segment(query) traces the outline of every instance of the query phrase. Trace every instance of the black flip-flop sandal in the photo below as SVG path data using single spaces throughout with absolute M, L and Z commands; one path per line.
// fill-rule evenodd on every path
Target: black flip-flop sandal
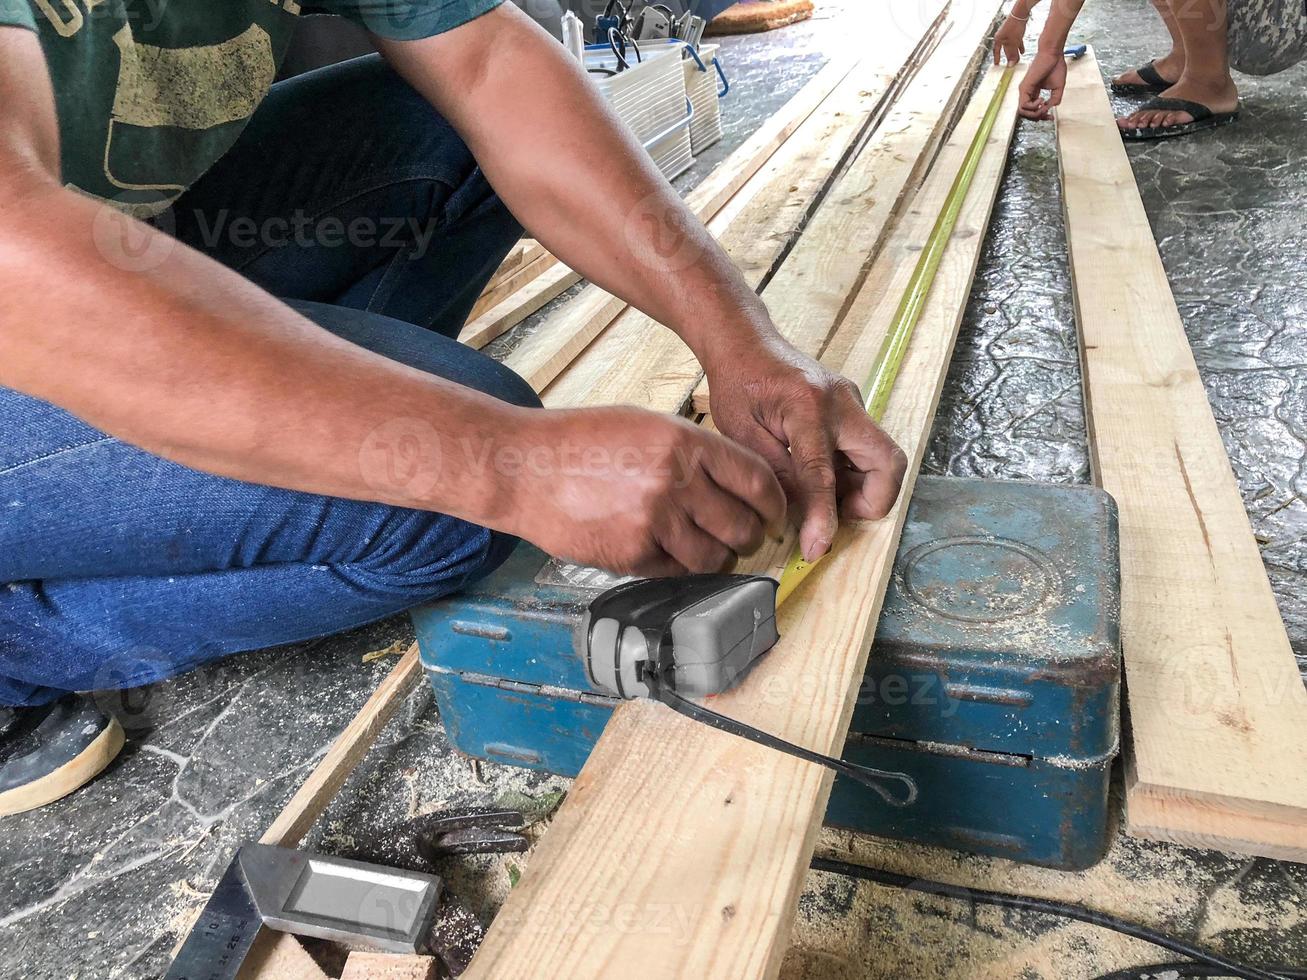
M 1168 126 L 1144 127 L 1121 130 L 1123 139 L 1129 141 L 1154 140 L 1172 138 L 1219 127 L 1234 121 L 1239 116 L 1239 108 L 1229 112 L 1215 112 L 1200 103 L 1180 98 L 1161 98 L 1151 100 L 1140 107 L 1136 112 L 1155 111 L 1184 111 L 1192 115 L 1192 121 Z
M 1157 72 L 1154 60 L 1148 63 L 1136 69 L 1136 73 L 1142 79 L 1144 83 L 1123 83 L 1113 82 L 1110 87 L 1113 94 L 1124 96 L 1143 96 L 1159 94 L 1176 83 L 1166 80 Z

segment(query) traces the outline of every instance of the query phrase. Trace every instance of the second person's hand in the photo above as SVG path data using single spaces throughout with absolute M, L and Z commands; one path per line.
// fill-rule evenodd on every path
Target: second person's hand
M 1067 73 L 1066 59 L 1060 44 L 1056 50 L 1038 50 L 1019 86 L 1019 112 L 1025 118 L 1037 120 L 1051 119 L 1051 110 L 1061 102 L 1066 83 Z M 1046 90 L 1050 93 L 1046 98 L 1041 93 Z
M 1027 22 L 1010 14 L 995 34 L 993 45 L 993 63 L 998 66 L 1004 56 L 1008 64 L 1017 64 L 1026 50 L 1024 38 Z

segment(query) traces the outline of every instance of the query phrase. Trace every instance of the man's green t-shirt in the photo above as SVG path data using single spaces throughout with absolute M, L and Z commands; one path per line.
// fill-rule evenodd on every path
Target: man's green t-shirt
M 273 82 L 301 9 L 296 0 L 0 0 L 0 24 L 36 30 L 50 68 L 56 97 L 62 152 L 62 173 L 65 183 L 143 218 L 160 213 L 230 148 Z M 423 39 L 450 30 L 499 5 L 502 0 L 311 0 L 311 9 L 345 16 L 379 36 L 401 40 Z

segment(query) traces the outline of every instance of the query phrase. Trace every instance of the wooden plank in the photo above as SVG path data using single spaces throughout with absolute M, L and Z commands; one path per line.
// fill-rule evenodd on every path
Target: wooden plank
M 487 283 L 487 288 L 496 285 L 524 266 L 546 254 L 545 250 L 535 241 L 529 238 L 520 240 L 510 251 Z
M 1135 834 L 1307 861 L 1307 698 L 1250 524 L 1180 318 L 1093 55 L 1073 65 L 1056 121 L 1069 249 L 1081 338 L 1085 401 L 1097 480 L 1119 503 L 1123 591 L 1122 630 L 1130 738 L 1127 772 L 1127 831 Z
M 489 283 L 470 311 L 468 319 L 475 320 L 483 314 L 533 282 L 556 265 L 556 261 L 552 255 L 544 254 L 496 282 Z
M 581 276 L 561 263 L 555 262 L 525 287 L 507 296 L 499 303 L 467 322 L 459 333 L 458 342 L 480 349 L 581 280 Z
M 750 182 L 753 189 L 744 191 L 708 225 L 751 286 L 756 288 L 767 278 L 803 228 L 861 134 L 871 124 L 871 115 L 893 81 L 893 67 L 887 73 L 880 59 L 860 63 Z M 567 407 L 582 404 L 613 404 L 627 402 L 646 406 L 660 405 L 668 399 L 658 391 L 666 382 L 680 388 L 680 377 L 665 378 L 652 368 L 670 359 L 694 358 L 682 341 L 652 318 L 631 307 L 542 394 L 546 407 Z M 885 56 L 883 63 L 902 66 L 911 52 L 907 42 L 898 41 L 901 50 Z
M 654 702 L 628 702 L 619 707 L 465 976 L 590 978 L 628 974 L 650 977 L 774 977 L 779 968 L 830 784 L 826 770 L 681 718 Z M 903 367 L 884 423 L 910 456 L 908 488 L 889 518 L 842 527 L 835 550 L 781 614 L 782 641 L 737 689 L 714 699 L 714 708 L 822 752 L 840 752 L 892 563 L 911 485 L 925 445 L 1014 127 L 1017 88 L 1013 85 Z M 863 288 L 877 295 L 856 351 L 879 346 L 899 297 L 882 287 L 902 283 L 910 273 L 899 256 L 924 243 L 997 79 L 991 73 Z M 768 567 L 784 556 L 788 542 L 750 561 L 751 568 Z
M 952 122 L 955 108 L 964 101 L 988 51 L 983 42 L 991 33 L 993 22 L 977 17 L 951 25 L 857 158 L 836 185 L 762 295 L 779 330 L 797 349 L 819 357 L 868 273 L 904 201 L 919 186 Z M 697 362 L 692 360 L 656 365 L 654 371 L 670 378 L 679 372 L 687 388 L 693 388 L 692 408 L 697 414 L 710 412 L 708 385 Z M 671 392 L 674 412 L 686 396 Z
M 823 69 L 687 195 L 687 206 L 704 221 L 712 218 L 758 171 L 777 150 L 848 75 L 857 62 L 839 57 Z M 568 308 L 577 314 L 574 320 L 565 311 L 540 328 L 524 344 L 524 351 L 505 361 L 525 378 L 541 375 L 550 363 L 556 363 L 560 350 L 571 349 L 573 357 L 627 306 L 592 284 Z M 460 341 L 478 348 L 517 324 L 579 280 L 557 274 L 529 291 L 516 303 L 473 319 L 460 334 Z M 613 309 L 606 321 L 593 311 Z M 536 390 L 553 379 L 551 374 Z M 566 283 L 555 290 L 554 283 Z
M 554 316 L 541 325 L 503 359 L 503 363 L 524 379 L 539 393 L 549 386 L 583 350 L 628 307 L 628 303 L 591 284 Z
M 287 847 L 297 846 L 365 755 L 404 699 L 414 688 L 422 675 L 418 646 L 414 642 L 403 655 L 356 716 L 337 738 L 319 764 L 260 839 L 259 843 Z
M 350 954 L 339 980 L 436 980 L 440 975 L 439 962 L 436 957 L 406 954 L 394 954 L 359 951 Z
M 328 980 L 327 975 L 306 951 L 295 936 L 262 928 L 241 965 L 237 980 Z

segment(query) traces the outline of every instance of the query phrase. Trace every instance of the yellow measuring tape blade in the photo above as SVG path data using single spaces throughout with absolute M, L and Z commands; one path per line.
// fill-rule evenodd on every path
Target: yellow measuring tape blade
M 951 186 L 944 206 L 937 218 L 896 311 L 866 387 L 865 409 L 877 423 L 883 419 L 912 336 L 932 287 L 943 255 L 955 228 L 1014 73 L 1014 66 L 1009 66 L 1004 72 Z M 778 608 L 797 589 L 820 559 L 810 562 L 804 560 L 797 546 L 781 575 L 777 597 Z

